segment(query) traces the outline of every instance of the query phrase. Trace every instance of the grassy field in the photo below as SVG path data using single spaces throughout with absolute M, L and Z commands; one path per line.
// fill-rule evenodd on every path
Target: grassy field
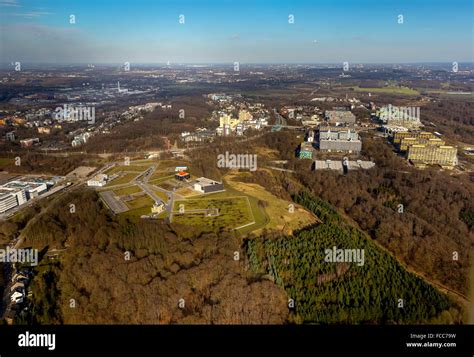
M 15 159 L 9 158 L 0 158 L 0 168 L 2 168 L 10 165 L 13 164 L 14 160 Z
M 146 208 L 148 214 L 149 213 L 151 212 L 151 207 L 155 202 L 148 195 L 144 195 L 139 197 L 138 197 L 133 200 L 125 202 L 125 203 L 130 210 L 135 210 L 141 208 Z M 126 212 L 129 213 L 130 211 Z
M 378 87 L 368 88 L 354 87 L 354 90 L 358 92 L 382 93 L 396 94 L 413 95 L 420 95 L 419 91 L 405 87 L 391 86 L 387 86 L 389 87 Z
M 181 215 L 177 214 L 173 215 L 173 222 L 190 225 L 208 226 L 210 230 L 215 231 L 222 229 L 234 229 L 238 227 L 254 221 L 253 215 L 249 200 L 246 196 L 234 196 L 232 197 L 219 197 L 195 199 L 183 200 L 179 200 L 174 202 L 173 212 L 178 212 L 181 204 L 184 204 L 185 214 Z M 219 216 L 207 217 L 202 213 L 185 213 L 192 210 L 201 209 L 206 209 L 208 208 L 217 208 L 219 211 Z
M 201 196 L 201 193 L 187 187 L 183 187 L 176 190 L 176 193 L 185 197 Z
M 105 188 L 106 187 L 107 187 L 124 184 L 128 183 L 134 179 L 138 174 L 139 173 L 127 173 L 122 176 L 115 179 L 106 184 Z
M 251 197 L 252 208 L 254 212 L 257 212 L 256 217 L 256 222 L 264 222 L 266 223 L 259 227 L 258 224 L 247 228 L 251 230 L 256 234 L 260 233 L 263 227 L 274 230 L 283 231 L 287 234 L 291 234 L 295 230 L 305 227 L 305 226 L 319 222 L 318 218 L 312 213 L 300 206 L 288 201 L 279 198 L 267 191 L 261 186 L 256 184 L 240 182 L 238 180 L 239 174 L 230 174 L 224 177 L 228 186 L 230 186 L 234 189 Z M 268 218 L 266 222 L 264 218 L 260 219 L 257 216 L 263 210 Z M 290 214 L 289 205 L 294 204 L 294 211 Z
M 148 183 L 155 184 L 168 180 L 174 178 L 174 173 L 167 172 L 163 171 L 160 171 L 156 172 L 156 170 L 149 179 Z
M 113 190 L 113 191 L 116 196 L 120 196 L 133 194 L 135 193 L 142 192 L 141 188 L 135 185 L 133 186 L 131 186 L 115 190 Z

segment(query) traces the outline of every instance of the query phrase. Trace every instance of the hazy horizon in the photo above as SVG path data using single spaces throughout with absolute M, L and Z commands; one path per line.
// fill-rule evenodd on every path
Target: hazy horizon
M 326 64 L 347 62 L 354 64 L 453 63 L 472 63 L 474 59 L 472 22 L 472 2 L 467 0 L 454 0 L 448 3 L 436 0 L 409 1 L 403 0 L 392 3 L 373 0 L 347 1 L 318 1 L 296 0 L 290 3 L 279 1 L 189 1 L 115 1 L 111 3 L 106 1 L 74 0 L 65 2 L 24 0 L 0 0 L 1 41 L 1 62 L 44 63 L 182 63 L 209 64 L 213 63 L 292 64 Z

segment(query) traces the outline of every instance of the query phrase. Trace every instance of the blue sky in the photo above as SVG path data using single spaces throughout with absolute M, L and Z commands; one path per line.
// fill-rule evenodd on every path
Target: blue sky
M 473 37 L 473 0 L 321 0 L 317 1 L 291 0 L 284 1 L 246 0 L 203 0 L 127 0 L 0 0 L 0 46 L 2 62 L 16 61 L 61 63 L 65 62 L 108 63 L 160 63 L 169 61 L 173 63 L 223 63 L 236 61 L 244 63 L 338 63 L 346 61 L 350 63 L 458 62 L 474 62 Z M 74 15 L 77 23 L 69 24 L 70 15 Z M 294 24 L 288 23 L 289 15 L 294 15 Z M 179 23 L 179 15 L 184 15 L 184 24 Z M 403 24 L 398 23 L 398 15 L 403 15 Z

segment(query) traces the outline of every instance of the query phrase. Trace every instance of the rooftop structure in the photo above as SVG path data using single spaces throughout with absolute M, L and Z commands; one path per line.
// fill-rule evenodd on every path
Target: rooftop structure
M 175 178 L 178 180 L 183 181 L 190 178 L 190 174 L 188 172 L 184 171 L 180 171 L 175 174 Z
M 437 146 L 441 146 L 445 145 L 445 141 L 438 138 L 433 138 L 429 139 L 423 138 L 418 138 L 408 137 L 406 138 L 402 138 L 400 143 L 399 146 L 399 150 L 402 151 L 407 151 L 409 146 L 414 145 L 418 145 Z
M 326 126 L 322 126 L 319 130 L 319 137 L 320 141 L 323 140 L 358 140 L 359 136 L 354 128 L 348 127 Z
M 408 138 L 408 137 L 412 138 L 429 139 L 433 139 L 437 138 L 436 135 L 430 132 L 416 131 L 407 131 L 405 132 L 395 132 L 393 136 L 393 142 L 396 144 L 400 144 L 401 140 L 404 138 Z
M 347 160 L 346 158 L 343 160 L 314 160 L 314 171 L 327 170 L 332 170 L 341 172 L 360 169 L 369 169 L 375 167 L 375 163 L 371 161 L 354 160 Z

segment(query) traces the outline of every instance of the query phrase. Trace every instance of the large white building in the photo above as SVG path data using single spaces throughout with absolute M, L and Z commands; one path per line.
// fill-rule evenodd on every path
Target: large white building
M 4 187 L 0 187 L 0 213 L 3 213 L 19 205 L 23 204 L 27 202 L 27 198 L 25 190 L 18 188 L 9 188 L 2 186 Z
M 0 213 L 3 213 L 14 207 L 18 206 L 18 203 L 16 195 L 12 192 L 6 190 L 0 189 Z
M 106 184 L 108 179 L 108 175 L 104 174 L 98 174 L 91 179 L 87 181 L 87 185 L 89 186 L 96 187 L 102 187 Z
M 47 187 L 46 183 L 42 182 L 31 182 L 15 180 L 7 183 L 2 186 L 3 189 L 7 189 L 20 190 L 26 193 L 26 200 L 24 201 L 34 198 L 47 191 Z

